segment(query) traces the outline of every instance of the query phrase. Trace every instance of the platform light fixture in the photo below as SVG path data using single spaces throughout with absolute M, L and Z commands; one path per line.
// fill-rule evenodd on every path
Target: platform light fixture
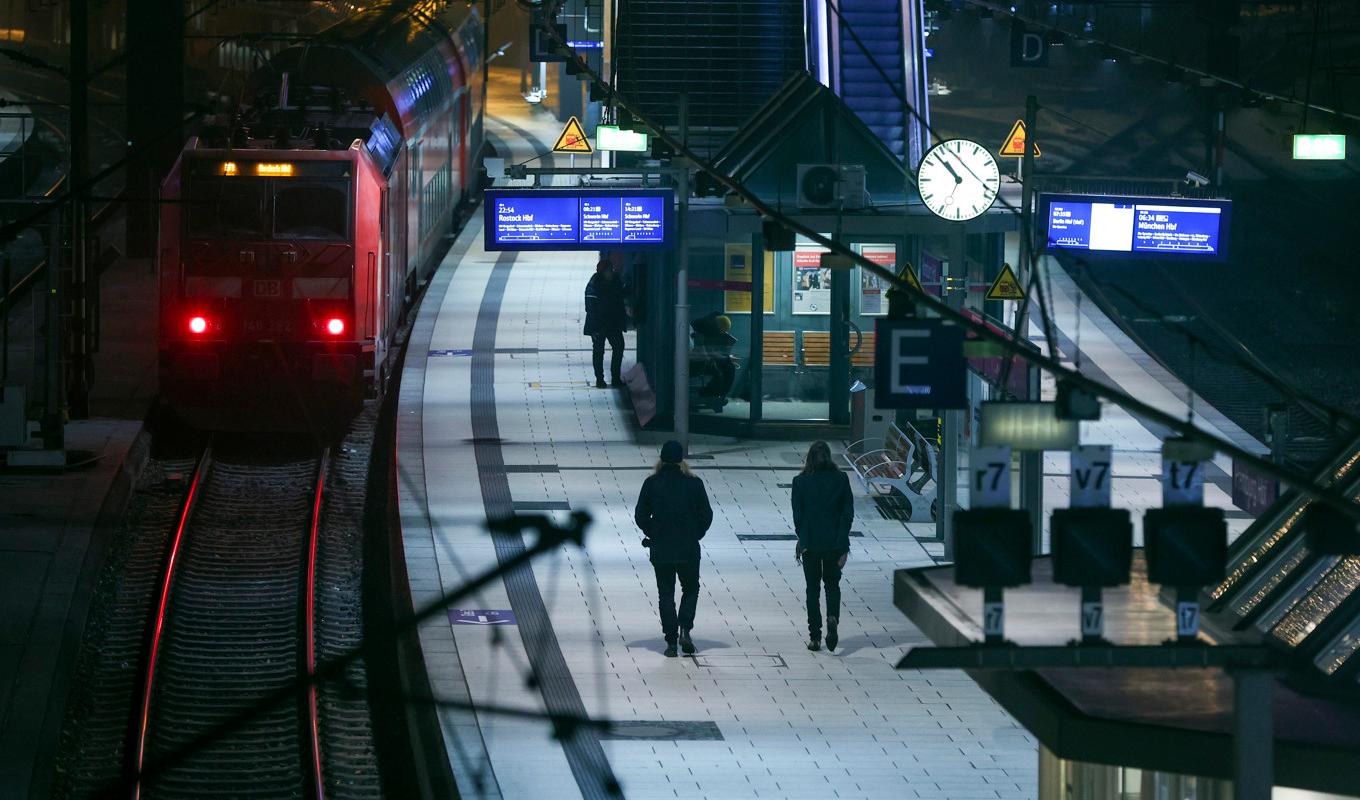
M 234 176 L 238 175 L 238 166 L 235 162 L 227 161 L 220 164 L 219 173 L 224 176 Z

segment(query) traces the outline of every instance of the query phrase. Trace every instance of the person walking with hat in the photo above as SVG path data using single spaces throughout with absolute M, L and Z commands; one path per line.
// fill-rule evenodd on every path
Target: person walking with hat
M 680 442 L 672 440 L 664 443 L 654 472 L 643 483 L 635 509 L 635 522 L 644 534 L 643 546 L 651 548 L 649 558 L 654 568 L 657 585 L 660 621 L 667 646 L 665 652 L 666 657 L 677 657 L 677 643 L 688 656 L 697 652 L 690 634 L 695 620 L 699 588 L 700 542 L 711 525 L 713 514 L 702 480 L 693 474 L 684 460 L 684 449 Z M 682 590 L 678 616 L 674 597 L 677 578 Z
M 822 623 L 819 593 L 824 584 L 826 597 L 826 646 L 832 652 L 838 644 L 838 625 L 840 609 L 840 576 L 849 554 L 849 534 L 853 518 L 853 497 L 848 478 L 832 461 L 830 449 L 825 441 L 816 441 L 809 447 L 803 471 L 792 481 L 792 511 L 797 539 L 795 558 L 802 565 L 806 582 L 806 599 L 809 635 L 808 650 L 820 650 Z
M 598 262 L 595 273 L 589 281 L 585 290 L 585 307 L 586 315 L 583 332 L 592 339 L 592 364 L 598 388 L 606 388 L 603 369 L 604 348 L 607 341 L 611 349 L 610 373 L 612 387 L 622 387 L 621 369 L 625 350 L 624 333 L 628 321 L 624 287 L 614 267 L 608 259 L 601 258 Z

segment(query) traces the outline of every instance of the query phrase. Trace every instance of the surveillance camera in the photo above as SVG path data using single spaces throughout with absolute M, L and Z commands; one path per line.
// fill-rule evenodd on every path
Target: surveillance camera
M 1184 181 L 1188 184 L 1192 184 L 1197 187 L 1202 187 L 1208 185 L 1209 179 L 1199 173 L 1192 171 L 1188 171 L 1185 175 Z

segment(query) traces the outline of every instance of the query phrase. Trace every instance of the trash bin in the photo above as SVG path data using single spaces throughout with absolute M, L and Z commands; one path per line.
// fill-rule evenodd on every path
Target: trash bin
M 866 385 L 857 379 L 849 388 L 851 413 L 850 418 L 850 424 L 851 454 L 856 455 L 861 455 L 863 450 L 863 441 L 866 437 L 865 435 L 867 412 L 866 405 Z

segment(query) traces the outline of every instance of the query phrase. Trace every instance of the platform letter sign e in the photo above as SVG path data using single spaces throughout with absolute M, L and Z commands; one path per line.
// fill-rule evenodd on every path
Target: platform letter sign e
M 912 408 L 953 409 L 967 407 L 966 380 L 967 362 L 963 355 L 964 332 L 962 327 L 943 324 L 942 320 L 910 319 L 881 319 L 876 322 L 875 360 L 875 381 L 878 388 L 875 394 L 875 408 Z

